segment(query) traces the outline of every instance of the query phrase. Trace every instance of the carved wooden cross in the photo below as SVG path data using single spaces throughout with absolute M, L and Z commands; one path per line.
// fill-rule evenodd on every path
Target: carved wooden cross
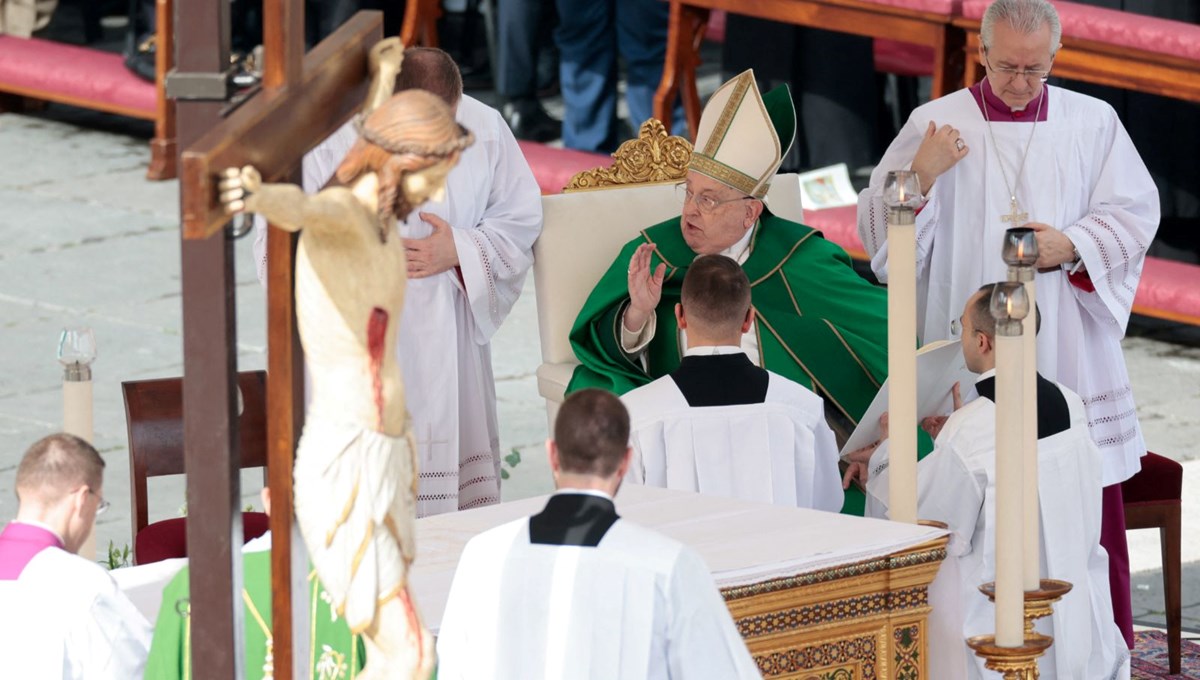
M 184 325 L 184 428 L 189 516 L 188 549 L 190 556 L 193 678 L 242 678 L 243 663 L 240 493 L 236 403 L 236 344 L 232 245 L 223 228 L 228 220 L 216 200 L 217 175 L 225 168 L 254 164 L 268 182 L 293 177 L 304 154 L 349 119 L 363 103 L 368 83 L 368 50 L 382 38 L 382 16 L 377 12 L 359 13 L 305 56 L 302 0 L 264 0 L 264 78 L 261 91 L 231 111 L 225 97 L 211 95 L 214 83 L 219 91 L 229 59 L 229 3 L 206 0 L 176 0 L 176 67 L 167 86 L 177 85 L 181 180 L 183 317 Z M 271 515 L 274 667 L 276 679 L 308 677 L 304 658 L 293 658 L 295 630 L 303 630 L 307 612 L 291 610 L 291 592 L 302 587 L 307 577 L 307 559 L 293 532 L 292 477 L 293 457 L 303 415 L 302 365 L 293 304 L 294 235 L 270 228 L 268 240 L 268 472 L 273 504 Z

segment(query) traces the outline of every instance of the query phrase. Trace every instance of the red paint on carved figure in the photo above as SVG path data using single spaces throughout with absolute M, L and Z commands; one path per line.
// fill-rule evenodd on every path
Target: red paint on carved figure
M 385 347 L 385 341 L 389 317 L 388 312 L 380 307 L 373 307 L 368 323 L 367 336 L 368 351 L 370 359 L 370 368 L 377 418 L 377 427 L 378 431 L 383 431 L 384 407 L 383 386 L 381 373 Z

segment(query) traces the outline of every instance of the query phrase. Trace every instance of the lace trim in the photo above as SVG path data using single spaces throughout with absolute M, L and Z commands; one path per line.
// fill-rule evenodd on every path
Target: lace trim
M 1131 386 L 1126 385 L 1120 388 L 1088 397 L 1081 397 L 1086 407 L 1102 402 L 1112 401 L 1123 398 L 1130 395 L 1132 391 Z
M 508 260 L 497 246 L 488 232 L 476 229 L 466 231 L 476 249 L 487 285 L 488 293 L 488 310 L 493 326 L 498 327 L 502 324 L 503 320 L 500 310 L 500 292 L 497 285 L 497 271 L 492 261 L 493 256 L 501 267 L 503 276 L 510 277 L 519 273 L 517 268 Z M 515 291 L 517 295 L 521 291 Z

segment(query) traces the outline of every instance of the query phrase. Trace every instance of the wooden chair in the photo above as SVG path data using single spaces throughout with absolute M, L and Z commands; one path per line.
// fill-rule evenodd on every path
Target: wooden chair
M 132 501 L 131 528 L 135 562 L 144 563 L 137 555 L 138 538 L 148 526 L 147 477 L 184 474 L 182 378 L 171 378 L 122 382 L 122 388 L 125 405 L 129 440 L 130 482 Z M 266 393 L 266 371 L 239 372 L 238 380 L 242 406 L 238 423 L 242 468 L 265 467 L 267 462 Z M 182 538 L 183 522 L 166 520 L 155 524 L 173 523 L 151 533 L 156 535 L 156 541 L 176 545 L 186 545 Z M 260 518 L 249 516 L 263 513 L 247 513 L 245 539 L 254 538 L 266 531 L 265 514 Z M 159 559 L 172 555 L 156 554 Z
M 1162 554 L 1162 564 L 1168 637 L 1169 669 L 1171 674 L 1179 674 L 1181 663 L 1181 502 L 1183 469 L 1178 462 L 1148 451 L 1141 461 L 1142 467 L 1138 473 L 1122 484 L 1126 530 L 1153 528 L 1159 529 Z

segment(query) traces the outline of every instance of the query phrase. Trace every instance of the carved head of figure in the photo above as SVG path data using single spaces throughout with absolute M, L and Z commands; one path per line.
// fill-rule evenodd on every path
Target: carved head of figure
M 393 218 L 404 220 L 414 207 L 432 198 L 438 198 L 444 189 L 446 177 L 457 162 L 462 151 L 474 141 L 473 135 L 456 122 L 449 106 L 437 96 L 422 90 L 406 90 L 395 95 L 365 118 L 356 122 L 360 137 L 337 170 L 338 181 L 349 184 L 366 172 L 375 172 L 379 180 L 378 213 L 382 225 L 390 225 Z

